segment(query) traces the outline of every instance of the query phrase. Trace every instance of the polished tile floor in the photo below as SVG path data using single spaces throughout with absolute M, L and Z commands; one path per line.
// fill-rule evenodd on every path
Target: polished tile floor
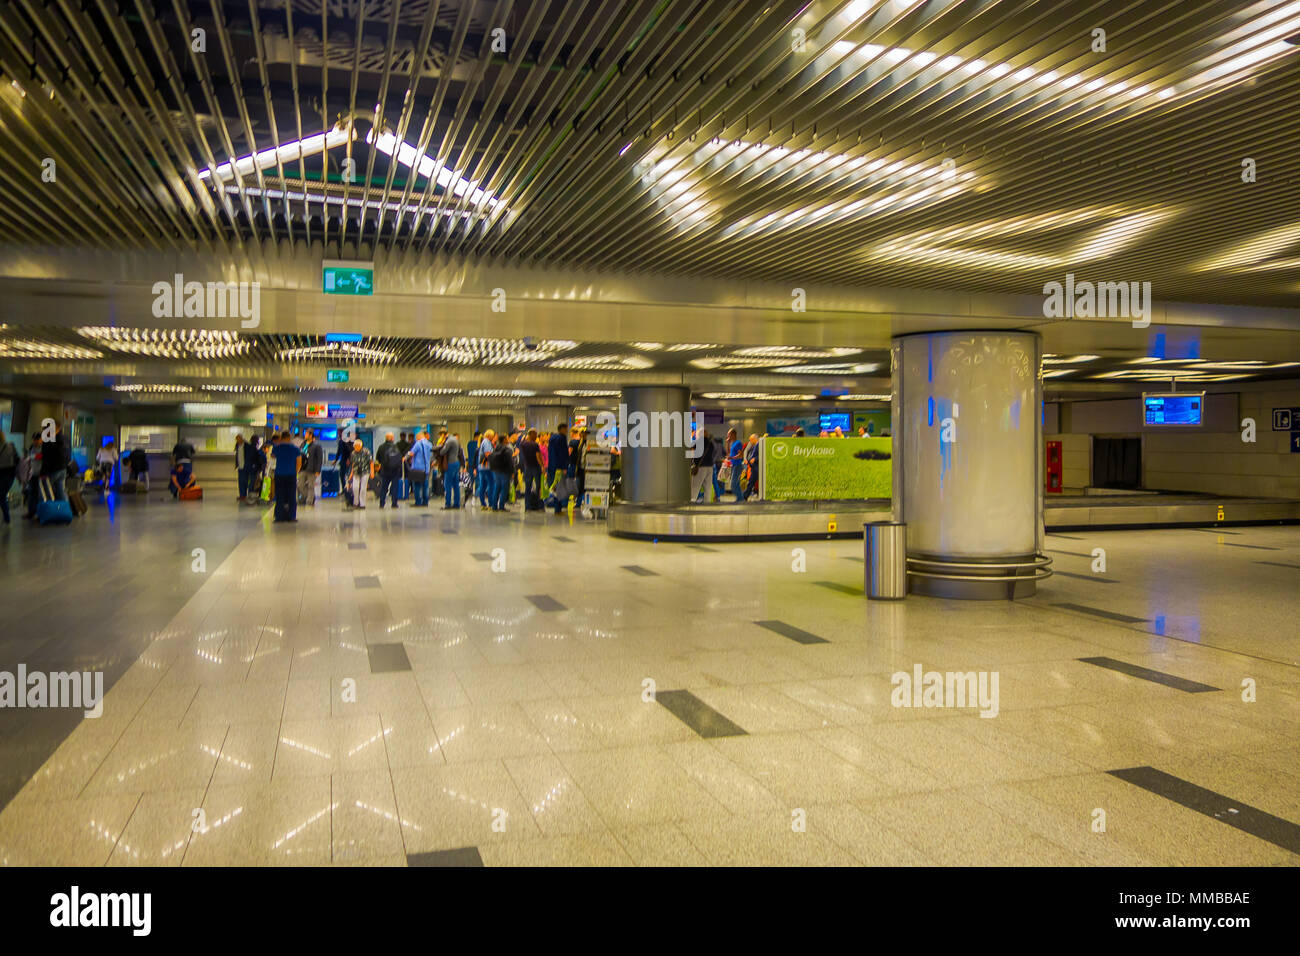
M 100 719 L 28 710 L 7 736 L 57 741 L 3 754 L 16 791 L 0 815 L 0 862 L 11 865 L 632 864 L 1297 865 L 1300 812 L 1300 531 L 1291 527 L 1084 533 L 1048 537 L 1059 575 L 1021 603 L 871 602 L 825 584 L 861 586 L 861 541 L 709 545 L 620 541 L 580 518 L 413 509 L 345 513 L 329 500 L 288 526 L 212 495 L 199 506 L 134 500 L 61 530 L 11 526 L 4 537 L 4 666 L 118 667 Z M 985 720 L 973 709 L 892 707 L 891 674 L 924 670 L 997 673 L 998 715 Z M 1147 785 L 1109 772 L 1150 767 Z M 1106 573 L 1091 572 L 1093 548 L 1106 549 Z M 192 571 L 192 549 L 205 548 L 207 570 Z M 806 551 L 806 573 L 792 571 L 793 548 Z

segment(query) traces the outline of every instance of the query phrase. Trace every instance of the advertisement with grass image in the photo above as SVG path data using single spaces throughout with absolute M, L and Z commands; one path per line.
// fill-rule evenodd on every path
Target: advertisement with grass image
M 760 441 L 761 466 L 760 489 L 762 498 L 767 500 L 858 499 L 889 499 L 892 492 L 892 455 L 890 438 L 789 438 L 768 436 Z

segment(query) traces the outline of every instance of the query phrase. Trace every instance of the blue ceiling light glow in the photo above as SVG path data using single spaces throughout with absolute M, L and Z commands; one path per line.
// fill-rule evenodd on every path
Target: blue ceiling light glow
M 927 401 L 928 409 L 927 419 L 928 418 L 927 424 L 932 428 L 934 424 L 935 412 L 935 402 L 933 396 L 930 396 Z
M 1164 332 L 1154 334 L 1152 346 L 1149 352 L 1149 357 L 1161 359 L 1166 358 L 1166 336 Z
M 359 343 L 363 341 L 363 335 L 359 333 L 327 333 L 326 338 L 326 343 Z

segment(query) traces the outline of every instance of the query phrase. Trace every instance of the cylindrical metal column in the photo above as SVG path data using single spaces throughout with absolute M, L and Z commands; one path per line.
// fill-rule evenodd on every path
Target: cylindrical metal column
M 554 405 L 531 405 L 526 408 L 525 420 L 529 428 L 534 428 L 543 433 L 554 433 L 560 424 L 572 425 L 573 411 L 572 406 Z
M 619 442 L 622 449 L 622 495 L 625 500 L 639 504 L 685 504 L 689 496 L 691 460 L 685 456 L 690 446 L 690 391 L 685 386 L 635 386 L 622 389 L 622 401 L 626 408 L 626 421 L 620 420 Z
M 908 582 L 911 592 L 948 597 L 982 599 L 1021 597 L 1035 593 L 1035 579 L 1046 575 L 1042 549 L 1041 346 L 1037 333 L 964 331 L 905 335 L 893 340 L 893 494 L 895 519 L 907 525 Z

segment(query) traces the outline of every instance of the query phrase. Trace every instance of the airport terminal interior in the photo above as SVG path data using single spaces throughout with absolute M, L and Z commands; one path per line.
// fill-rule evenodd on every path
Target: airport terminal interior
M 0 6 L 0 865 L 11 866 L 767 866 L 1282 867 L 1300 864 L 1300 9 L 1295 0 L 173 0 L 12 0 Z

